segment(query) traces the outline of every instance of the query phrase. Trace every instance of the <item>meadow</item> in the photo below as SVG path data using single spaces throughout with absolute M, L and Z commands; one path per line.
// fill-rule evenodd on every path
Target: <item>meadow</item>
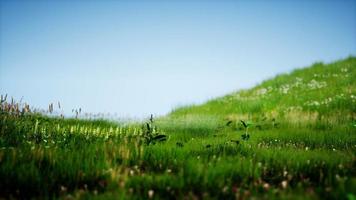
M 225 96 L 212 99 L 201 105 L 190 105 L 177 108 L 167 115 L 159 117 L 149 116 L 144 121 L 120 122 L 101 119 L 64 118 L 59 116 L 49 116 L 56 105 L 50 104 L 47 114 L 36 112 L 25 103 L 18 103 L 2 94 L 1 99 L 0 128 L 0 198 L 9 199 L 187 199 L 356 199 L 356 57 L 350 57 L 328 64 L 316 63 L 309 67 L 299 69 L 287 74 L 281 74 L 250 89 L 236 91 Z

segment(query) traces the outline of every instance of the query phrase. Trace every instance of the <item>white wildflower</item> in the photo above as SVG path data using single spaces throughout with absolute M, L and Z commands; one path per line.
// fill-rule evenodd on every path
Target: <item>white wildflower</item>
M 341 72 L 346 72 L 344 73 L 348 72 L 348 69 L 347 68 L 343 68 L 342 67 Z
M 287 94 L 290 88 L 290 87 L 287 83 L 286 85 L 282 85 L 280 89 L 280 92 L 284 94 Z
M 258 95 L 263 95 L 267 93 L 269 91 L 265 88 L 262 88 L 260 89 L 255 92 L 257 96 Z
M 152 189 L 148 191 L 148 196 L 150 199 L 153 198 L 154 193 L 154 189 L 153 191 Z
M 308 101 L 304 103 L 304 105 L 311 106 L 318 106 L 321 104 L 317 101 Z
M 281 182 L 282 188 L 285 189 L 287 188 L 288 184 L 289 183 L 285 180 Z
M 299 77 L 296 77 L 296 80 L 293 86 L 293 87 L 297 87 L 303 84 L 303 79 Z
M 327 86 L 327 83 L 324 81 L 319 82 L 313 79 L 308 83 L 308 87 L 311 89 L 319 89 Z

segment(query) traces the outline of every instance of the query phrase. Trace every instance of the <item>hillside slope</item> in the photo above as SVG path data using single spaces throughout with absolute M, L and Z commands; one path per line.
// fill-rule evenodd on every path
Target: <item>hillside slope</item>
M 356 57 L 349 57 L 349 58 L 328 64 L 316 63 L 309 67 L 295 70 L 288 74 L 281 74 L 256 86 L 251 89 L 238 91 L 209 101 L 201 105 L 195 105 L 178 108 L 171 112 L 169 117 L 174 119 L 181 118 L 194 118 L 200 116 L 210 116 L 221 119 L 255 119 L 270 118 L 284 120 L 289 122 L 317 120 L 323 119 L 336 121 L 340 123 L 356 119 Z

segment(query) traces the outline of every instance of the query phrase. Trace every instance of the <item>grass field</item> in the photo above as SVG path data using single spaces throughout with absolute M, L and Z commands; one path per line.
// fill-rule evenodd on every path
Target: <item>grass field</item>
M 166 116 L 150 119 L 143 122 L 124 123 L 98 120 L 65 119 L 32 112 L 27 105 L 10 101 L 2 95 L 1 102 L 0 125 L 0 197 L 26 199 L 32 198 L 99 199 L 250 199 L 356 199 L 356 57 L 350 57 L 330 64 L 317 63 L 307 68 L 296 70 L 288 74 L 279 75 L 250 89 L 237 91 L 222 97 L 210 100 L 203 105 L 193 105 L 177 108 Z

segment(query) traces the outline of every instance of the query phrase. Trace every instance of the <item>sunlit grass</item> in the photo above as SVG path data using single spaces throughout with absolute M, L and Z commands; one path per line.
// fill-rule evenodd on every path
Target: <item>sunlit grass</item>
M 61 117 L 50 117 L 31 111 L 28 105 L 4 100 L 5 96 L 1 96 L 0 131 L 0 197 L 11 198 L 50 198 L 145 199 L 150 198 L 173 199 L 244 199 L 253 197 L 267 199 L 351 199 L 355 197 L 356 186 L 355 155 L 356 151 L 355 76 L 356 58 L 348 59 L 327 65 L 318 63 L 309 68 L 294 71 L 291 75 L 280 75 L 249 90 L 240 91 L 208 102 L 202 105 L 177 108 L 170 115 L 141 122 L 122 123 L 96 120 L 65 119 Z M 165 140 L 161 140 L 154 141 L 154 137 L 164 135 Z M 249 138 L 244 140 L 243 134 L 249 134 Z M 52 113 L 53 105 L 49 108 Z

